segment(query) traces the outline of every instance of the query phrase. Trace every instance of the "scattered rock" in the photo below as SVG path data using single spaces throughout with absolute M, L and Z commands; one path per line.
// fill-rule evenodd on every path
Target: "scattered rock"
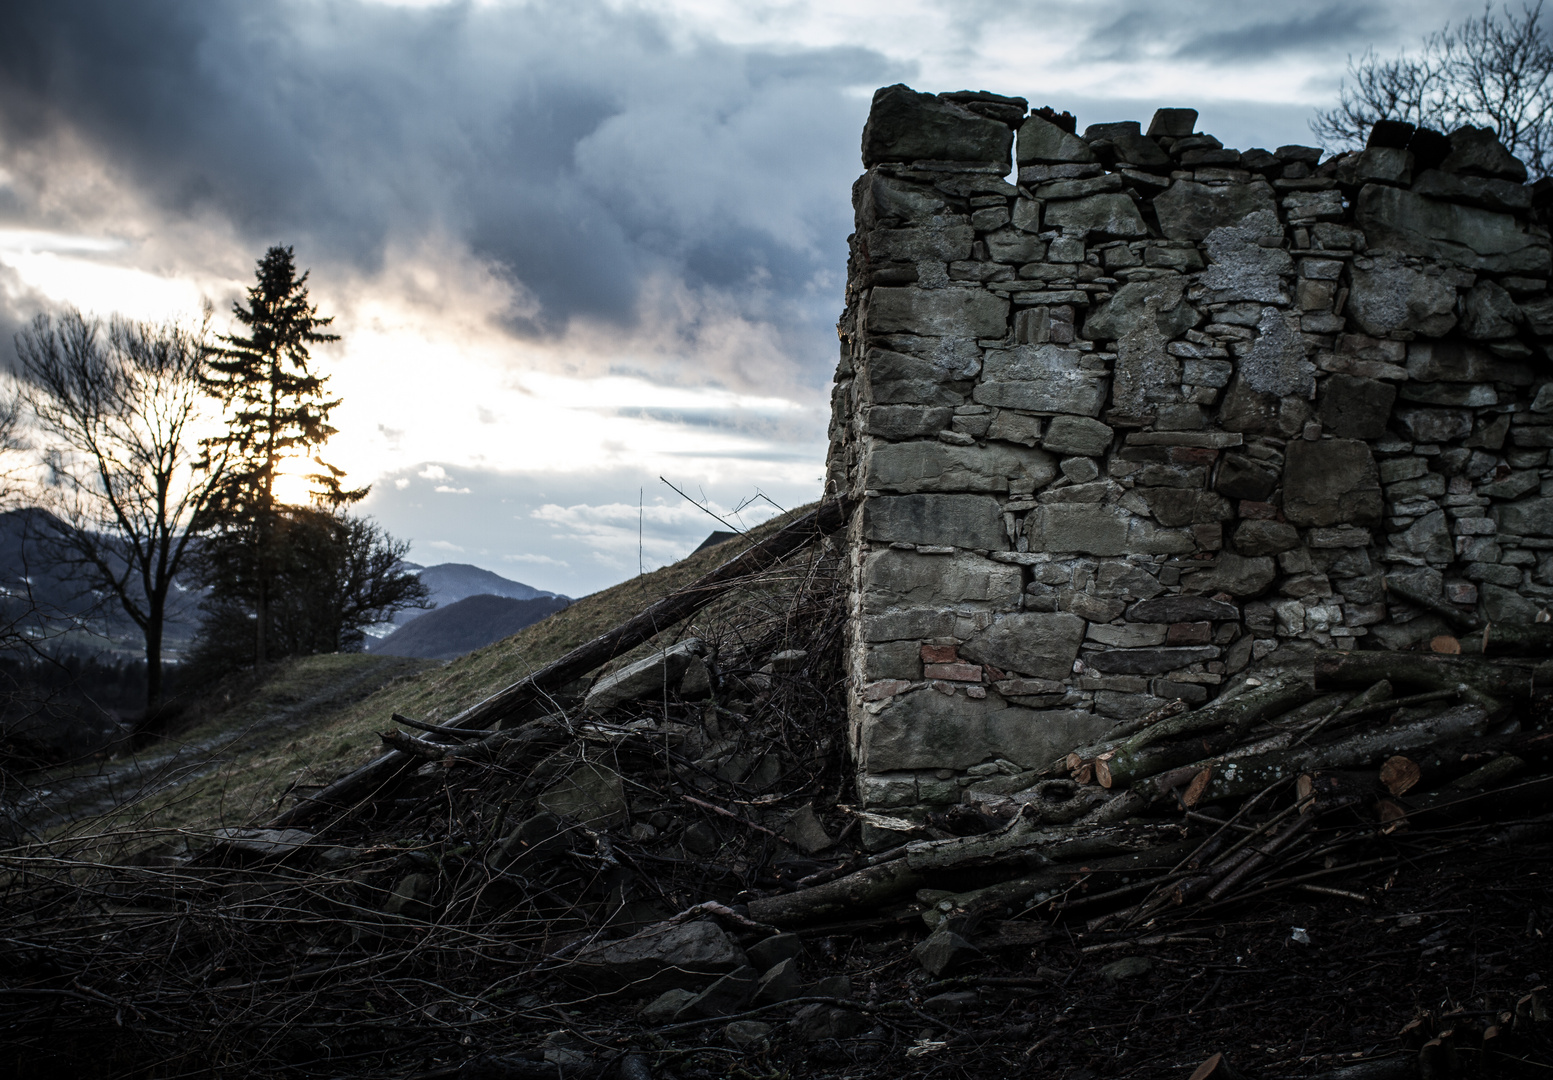
M 728 1015 L 738 1011 L 749 1001 L 759 981 L 759 977 L 752 967 L 745 965 L 717 979 L 685 1006 L 685 1011 L 688 1015 L 711 1017 Z
M 766 970 L 786 960 L 800 956 L 803 950 L 802 940 L 797 934 L 783 933 L 766 938 L 747 949 L 749 962 L 759 970 Z
M 834 842 L 824 828 L 822 823 L 809 803 L 798 809 L 789 819 L 783 831 L 783 835 L 805 854 L 814 854 L 832 846 Z
M 850 999 L 852 995 L 852 987 L 850 977 L 844 976 L 831 976 L 821 979 L 809 991 L 815 996 L 831 997 L 837 999 Z
M 1113 985 L 1125 980 L 1139 977 L 1150 972 L 1155 964 L 1150 957 L 1127 957 L 1105 965 L 1100 969 L 1100 973 L 1105 980 Z
M 588 945 L 577 953 L 567 972 L 603 991 L 630 990 L 637 995 L 658 993 L 674 987 L 689 988 L 748 965 L 742 950 L 713 922 L 701 920 L 677 924 L 660 923 L 625 939 Z
M 672 988 L 665 991 L 642 1008 L 637 1015 L 646 1022 L 653 1024 L 666 1024 L 674 1022 L 692 1001 L 699 995 L 694 991 L 682 988 Z
M 913 956 L 925 970 L 935 977 L 940 977 L 981 957 L 981 951 L 958 934 L 948 930 L 937 930 L 913 949 Z
M 699 639 L 689 638 L 604 677 L 592 687 L 584 701 L 584 708 L 597 714 L 627 701 L 663 693 L 678 686 L 692 659 L 704 655 L 705 647 Z
M 730 1045 L 742 1049 L 759 1049 L 764 1047 L 773 1028 L 770 1024 L 752 1020 L 730 1022 L 724 1029 L 724 1038 Z
M 822 1040 L 847 1038 L 864 1030 L 866 1024 L 862 1016 L 853 1010 L 818 1003 L 814 1003 L 799 1010 L 789 1025 L 798 1039 L 805 1042 L 817 1042 Z
M 583 762 L 545 790 L 538 799 L 538 804 L 553 814 L 583 822 L 591 828 L 621 823 L 629 816 L 622 778 L 610 768 L 594 762 Z
M 753 991 L 754 1001 L 758 1004 L 774 1003 L 784 1001 L 799 995 L 802 989 L 802 982 L 796 959 L 790 958 L 781 961 L 761 975 Z

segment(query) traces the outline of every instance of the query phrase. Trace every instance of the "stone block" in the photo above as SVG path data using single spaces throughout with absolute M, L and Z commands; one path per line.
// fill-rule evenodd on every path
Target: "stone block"
M 670 988 L 690 988 L 747 965 L 743 951 L 710 919 L 684 923 L 660 923 L 626 939 L 588 945 L 575 954 L 566 972 L 602 990 L 629 990 L 638 995 L 659 993 Z
M 908 333 L 932 337 L 1002 338 L 1007 330 L 1009 302 L 983 289 L 950 288 L 940 289 L 924 289 L 912 287 L 877 287 L 872 289 L 865 305 L 865 325 L 867 330 L 875 334 Z
M 1409 344 L 1407 354 L 1407 371 L 1409 379 L 1426 382 L 1508 383 L 1517 386 L 1530 386 L 1533 380 L 1532 370 L 1525 365 L 1501 360 L 1480 347 L 1461 341 L 1414 341 Z
M 1450 152 L 1439 165 L 1442 172 L 1497 179 L 1523 185 L 1528 177 L 1526 165 L 1511 154 L 1499 141 L 1494 130 L 1489 127 L 1478 128 L 1466 125 L 1449 134 Z
M 1445 409 L 1414 407 L 1403 407 L 1395 410 L 1394 415 L 1406 438 L 1416 442 L 1431 443 L 1447 442 L 1463 438 L 1471 433 L 1473 417 L 1470 411 L 1463 409 Z
M 1160 524 L 1167 527 L 1174 527 L 1232 520 L 1234 516 L 1233 509 L 1227 499 L 1218 494 L 1182 487 L 1139 487 L 1133 489 L 1148 505 L 1150 511 Z
M 1490 508 L 1489 514 L 1497 524 L 1500 533 L 1523 536 L 1553 537 L 1553 498 L 1541 497 L 1508 504 L 1502 503 Z
M 1432 564 L 1445 565 L 1454 559 L 1454 548 L 1443 511 L 1435 510 L 1418 518 L 1407 528 L 1388 537 L 1391 546 L 1402 552 L 1421 558 Z
M 1512 589 L 1486 581 L 1480 588 L 1484 613 L 1491 622 L 1530 624 L 1534 622 L 1540 610 L 1540 606 Z
M 1085 141 L 1040 117 L 1032 115 L 1026 118 L 1019 128 L 1016 146 L 1017 161 L 1020 166 L 1035 164 L 1089 163 L 1096 161 L 1094 153 Z
M 1211 623 L 1205 622 L 1183 622 L 1171 624 L 1168 629 L 1166 644 L 1172 646 L 1197 646 L 1211 644 L 1213 632 Z
M 1366 333 L 1381 337 L 1396 331 L 1411 331 L 1432 337 L 1444 336 L 1457 324 L 1455 284 L 1437 268 L 1427 265 L 1414 265 L 1394 254 L 1384 254 L 1371 259 L 1355 260 L 1351 273 L 1351 286 L 1346 310 Z
M 1509 213 L 1526 213 L 1532 209 L 1532 190 L 1523 184 L 1508 180 L 1452 174 L 1436 169 L 1422 171 L 1413 182 L 1411 190 L 1416 194 L 1435 199 L 1475 206 L 1488 210 Z
M 1042 440 L 1042 447 L 1055 454 L 1095 457 L 1102 455 L 1108 450 L 1114 435 L 1113 429 L 1097 420 L 1080 416 L 1059 416 L 1052 419 Z
M 1042 422 L 1040 418 L 1029 416 L 1007 409 L 1003 409 L 998 411 L 992 420 L 987 433 L 987 438 L 1033 447 L 1039 444 L 1042 431 Z
M 865 431 L 871 435 L 893 441 L 921 438 L 932 438 L 939 432 L 949 427 L 953 414 L 952 409 L 945 407 L 928 407 L 913 405 L 874 405 L 867 410 Z
M 1200 317 L 1195 308 L 1185 299 L 1179 278 L 1165 278 L 1144 282 L 1135 282 L 1121 286 L 1106 304 L 1095 309 L 1085 321 L 1082 333 L 1085 338 L 1092 340 L 1114 340 L 1138 335 L 1149 322 L 1165 340 L 1178 337 L 1197 325 Z
M 1295 441 L 1288 444 L 1283 477 L 1283 509 L 1288 521 L 1298 526 L 1323 526 L 1344 523 L 1368 526 L 1378 525 L 1382 518 L 1383 504 L 1376 466 L 1368 445 L 1358 440 L 1330 439 L 1317 442 Z
M 1038 505 L 1026 518 L 1026 530 L 1031 550 L 1051 552 L 1072 552 L 1096 555 L 1153 554 L 1185 554 L 1195 550 L 1195 545 L 1188 534 L 1158 527 L 1144 519 L 1134 517 L 1121 507 L 1087 504 Z
M 1232 539 L 1238 553 L 1248 556 L 1272 555 L 1295 548 L 1299 543 L 1299 534 L 1293 526 L 1286 523 L 1266 520 L 1249 520 L 1241 523 L 1234 532 Z
M 1166 623 L 1131 623 L 1121 626 L 1093 623 L 1087 627 L 1086 640 L 1116 648 L 1133 648 L 1163 645 L 1169 628 Z
M 1219 425 L 1233 432 L 1274 435 L 1286 439 L 1299 435 L 1311 415 L 1310 406 L 1300 395 L 1284 395 L 1259 391 L 1250 386 L 1245 378 L 1237 373 L 1225 394 L 1220 408 Z
M 1548 240 L 1533 235 L 1511 215 L 1431 199 L 1394 187 L 1370 184 L 1361 189 L 1355 203 L 1355 215 L 1371 251 L 1388 251 L 1448 262 L 1474 270 L 1503 274 L 1547 275 L 1550 265 Z
M 960 552 L 950 555 L 925 555 L 914 552 L 886 548 L 869 552 L 863 558 L 861 587 L 863 611 L 876 612 L 895 607 L 953 607 L 966 605 L 985 610 L 1017 610 L 1023 585 L 1020 568 L 986 559 L 968 552 Z
M 1011 484 L 1031 491 L 1050 482 L 1058 474 L 1057 459 L 1043 450 L 997 442 L 984 447 L 952 445 L 936 440 L 874 444 L 866 453 L 865 485 L 868 489 L 901 493 L 944 491 L 977 492 L 1008 492 Z
M 934 224 L 934 219 L 941 217 L 946 205 L 945 197 L 932 187 L 910 182 L 871 167 L 854 187 L 858 225 L 867 228 L 915 223 Z
M 1044 222 L 1047 227 L 1102 234 L 1110 237 L 1129 238 L 1146 236 L 1148 231 L 1136 206 L 1128 195 L 1120 193 L 1096 194 L 1082 199 L 1048 202 L 1044 210 Z
M 1400 386 L 1399 395 L 1402 400 L 1422 404 L 1452 407 L 1486 407 L 1498 404 L 1499 396 L 1492 384 L 1465 384 L 1409 381 Z
M 930 221 L 914 227 L 897 229 L 876 229 L 866 234 L 864 241 L 869 259 L 873 262 L 902 261 L 908 262 L 933 261 L 944 263 L 970 258 L 976 230 L 970 225 L 944 223 L 944 219 L 930 219 Z
M 884 543 L 901 542 L 931 545 L 950 545 L 967 549 L 1008 550 L 1009 540 L 998 504 L 992 497 L 980 495 L 920 494 L 869 498 L 864 505 L 863 535 L 865 539 Z
M 1062 679 L 1071 674 L 1072 664 L 1085 631 L 1085 620 L 1071 613 L 1022 612 L 998 615 L 989 627 L 974 634 L 962 645 L 960 651 L 963 656 L 979 663 L 988 664 L 1007 672 L 1040 678 Z
M 1463 297 L 1461 328 L 1466 336 L 1475 340 L 1501 340 L 1513 337 L 1522 318 L 1519 308 L 1507 292 L 1495 282 L 1485 279 L 1476 283 Z
M 1204 240 L 1214 228 L 1237 225 L 1250 214 L 1266 210 L 1276 223 L 1276 210 L 1271 187 L 1264 182 L 1212 186 L 1188 180 L 1175 180 L 1167 191 L 1155 198 L 1154 207 L 1165 236 L 1174 240 Z
M 1247 557 L 1227 551 L 1220 552 L 1204 570 L 1193 572 L 1183 580 L 1184 585 L 1198 592 L 1210 594 L 1223 592 L 1235 597 L 1249 598 L 1259 596 L 1269 588 L 1278 575 L 1273 558 L 1266 556 Z
M 1098 415 L 1105 402 L 1107 381 L 1104 374 L 1082 368 L 1078 351 L 1049 344 L 989 350 L 984 364 L 983 381 L 974 388 L 973 398 L 979 404 L 1039 413 L 1062 413 L 1092 417 Z
M 1335 373 L 1323 381 L 1318 394 L 1317 417 L 1325 430 L 1341 438 L 1352 439 L 1377 439 L 1385 434 L 1387 422 L 1398 390 L 1392 383 Z
M 1024 768 L 1042 767 L 1074 747 L 1096 739 L 1112 726 L 1108 719 L 1078 710 L 1035 710 L 1005 703 L 995 695 L 979 700 L 922 690 L 894 698 L 879 714 L 863 722 L 862 766 L 871 772 L 916 769 L 965 769 L 980 762 L 1001 758 Z
M 868 642 L 897 642 L 952 635 L 955 629 L 956 619 L 954 611 L 936 608 L 915 608 L 864 614 L 862 618 L 863 639 Z
M 961 161 L 1003 165 L 1006 171 L 1014 136 L 1010 126 L 977 114 L 960 105 L 897 84 L 876 90 L 862 138 L 862 155 L 865 168 L 883 162 L 907 162 L 919 160 Z
M 1038 238 L 1012 228 L 1004 228 L 994 232 L 989 232 L 984 238 L 989 256 L 993 262 L 1019 265 L 1039 261 L 1046 256 L 1046 244 Z
M 1277 485 L 1280 475 L 1277 469 L 1268 463 L 1237 454 L 1226 454 L 1219 470 L 1214 489 L 1229 498 L 1260 502 L 1266 499 Z
M 921 678 L 921 663 L 917 657 L 916 642 L 895 640 L 868 645 L 864 657 L 864 671 L 869 681 L 916 680 Z
M 545 789 L 536 801 L 541 808 L 560 817 L 576 819 L 592 828 L 625 822 L 628 812 L 622 778 L 610 768 L 591 762 L 583 762 Z
M 1215 646 L 1195 646 L 1167 647 L 1141 649 L 1117 649 L 1087 654 L 1084 658 L 1085 665 L 1092 670 L 1108 674 L 1152 675 L 1177 670 L 1194 663 L 1217 659 L 1221 651 Z
M 1213 621 L 1238 621 L 1241 616 L 1239 608 L 1233 604 L 1203 596 L 1187 595 L 1175 595 L 1142 600 L 1132 605 L 1127 614 L 1129 621 L 1143 623 L 1159 623 L 1170 624 L 1184 622 Z

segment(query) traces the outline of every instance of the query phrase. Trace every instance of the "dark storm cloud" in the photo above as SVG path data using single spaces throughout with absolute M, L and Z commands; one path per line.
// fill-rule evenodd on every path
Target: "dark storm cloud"
M 1304 11 L 1286 18 L 1268 20 L 1230 29 L 1206 33 L 1187 39 L 1176 51 L 1176 56 L 1228 60 L 1249 57 L 1266 58 L 1286 53 L 1321 50 L 1353 41 L 1373 24 L 1373 12 L 1361 5 L 1345 3 Z
M 589 3 L 401 8 L 344 0 L 177 0 L 126 5 L 122 0 L 12 0 L 0 39 L 0 137 L 13 149 L 42 147 L 62 127 L 74 132 L 168 215 L 212 214 L 231 223 L 255 250 L 279 240 L 375 271 L 391 242 L 440 233 L 457 238 L 522 282 L 540 305 L 523 330 L 554 333 L 575 315 L 626 323 L 646 275 L 666 271 L 688 284 L 737 294 L 744 315 L 782 313 L 815 327 L 819 309 L 804 309 L 804 283 L 841 265 L 849 216 L 847 200 L 867 98 L 845 93 L 852 84 L 876 85 L 900 75 L 875 53 L 856 49 L 764 51 L 673 38 L 657 18 Z
M 1094 28 L 1087 37 L 1087 54 L 1096 59 L 1120 60 L 1139 50 L 1165 50 L 1176 58 L 1227 61 L 1257 61 L 1291 53 L 1315 53 L 1335 49 L 1349 49 L 1366 43 L 1365 34 L 1383 24 L 1384 5 L 1374 2 L 1348 2 L 1292 12 L 1284 4 L 1236 5 L 1231 11 L 1217 4 L 1187 3 L 1165 5 L 1135 0 L 1118 7 L 1116 17 Z

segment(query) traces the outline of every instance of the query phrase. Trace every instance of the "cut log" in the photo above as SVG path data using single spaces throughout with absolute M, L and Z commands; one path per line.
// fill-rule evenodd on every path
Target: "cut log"
M 1121 742 L 1105 756 L 1096 760 L 1096 775 L 1105 787 L 1124 787 L 1135 781 L 1229 749 L 1251 725 L 1300 705 L 1315 695 L 1309 687 L 1294 680 L 1277 680 L 1251 690 L 1225 702 L 1211 704 L 1197 711 L 1165 720 Z M 1204 732 L 1206 738 L 1180 738 Z M 1159 745 L 1174 738 L 1180 741 Z
M 1492 707 L 1509 700 L 1527 700 L 1531 693 L 1531 666 L 1511 662 L 1496 662 L 1474 657 L 1382 651 L 1357 651 L 1353 652 L 1318 652 L 1314 662 L 1315 683 L 1318 689 L 1364 688 L 1386 678 L 1398 686 L 1430 690 L 1443 690 L 1465 687 L 1468 694 L 1476 695 L 1485 706 Z
M 1150 824 L 1038 828 L 1022 820 L 999 834 L 911 842 L 905 846 L 903 858 L 913 869 L 924 873 L 989 866 L 1032 859 L 1058 861 L 1098 855 L 1144 850 L 1180 840 L 1182 833 L 1181 826 L 1173 824 Z
M 1388 757 L 1481 732 L 1487 713 L 1476 705 L 1459 705 L 1430 718 L 1354 733 L 1334 742 L 1315 746 L 1305 746 L 1244 757 L 1229 755 L 1202 764 L 1214 766 L 1215 773 L 1205 798 L 1211 800 L 1238 797 L 1259 791 L 1280 780 L 1313 770 L 1355 768 L 1378 763 Z
M 582 645 L 530 675 L 465 710 L 429 733 L 433 741 L 460 733 L 497 728 L 519 716 L 528 706 L 660 633 L 698 611 L 749 576 L 766 569 L 819 536 L 834 532 L 846 524 L 852 508 L 851 500 L 843 498 L 828 501 L 683 588 L 645 608 L 640 614 Z M 420 759 L 394 749 L 304 799 L 272 820 L 272 827 L 289 827 L 353 805 L 377 793 Z
M 1384 587 L 1388 594 L 1406 603 L 1435 613 L 1460 630 L 1468 631 L 1482 629 L 1482 621 L 1472 612 L 1465 611 L 1442 600 L 1428 595 L 1393 577 L 1385 577 Z
M 1227 691 L 1212 703 L 1194 712 L 1186 712 L 1174 702 L 1151 715 L 1159 718 L 1144 726 L 1136 722 L 1119 726 L 1115 733 L 1104 741 L 1082 747 L 1069 753 L 1043 771 L 1049 773 L 1066 771 L 1074 775 L 1083 767 L 1094 768 L 1095 760 L 1106 754 L 1113 756 L 1124 748 L 1136 749 L 1196 732 L 1228 727 L 1243 730 L 1261 720 L 1279 713 L 1313 695 L 1304 684 L 1294 680 L 1277 680 L 1240 692 Z
M 900 858 L 815 887 L 777 896 L 752 900 L 748 905 L 750 919 L 780 928 L 824 921 L 852 911 L 875 908 L 914 892 L 924 883 L 924 876 Z
M 1392 796 L 1400 796 L 1417 785 L 1423 773 L 1416 763 L 1405 756 L 1396 755 L 1383 762 L 1379 771 L 1379 781 Z

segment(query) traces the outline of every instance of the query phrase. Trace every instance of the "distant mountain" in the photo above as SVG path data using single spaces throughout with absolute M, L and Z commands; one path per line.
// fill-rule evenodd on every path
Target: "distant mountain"
M 382 639 L 370 643 L 370 651 L 375 654 L 432 659 L 451 659 L 506 637 L 570 605 L 570 599 L 542 593 L 527 600 L 487 594 L 470 596 L 426 612 Z
M 115 599 L 87 588 L 84 578 L 72 566 L 53 563 L 47 539 L 54 519 L 45 509 L 25 508 L 0 513 L 0 620 L 11 623 L 51 654 L 111 655 L 121 659 L 143 658 L 144 636 Z M 186 590 L 176 583 L 168 603 L 163 643 L 165 657 L 175 660 L 186 650 L 197 626 L 199 592 Z
M 501 576 L 493 572 L 469 564 L 446 563 L 425 567 L 406 563 L 407 568 L 418 571 L 421 579 L 428 587 L 431 594 L 430 599 L 441 609 L 472 596 L 487 595 L 518 600 L 529 600 L 551 598 L 569 599 Z M 401 627 L 428 614 L 425 609 L 410 609 L 397 613 L 393 624 Z

